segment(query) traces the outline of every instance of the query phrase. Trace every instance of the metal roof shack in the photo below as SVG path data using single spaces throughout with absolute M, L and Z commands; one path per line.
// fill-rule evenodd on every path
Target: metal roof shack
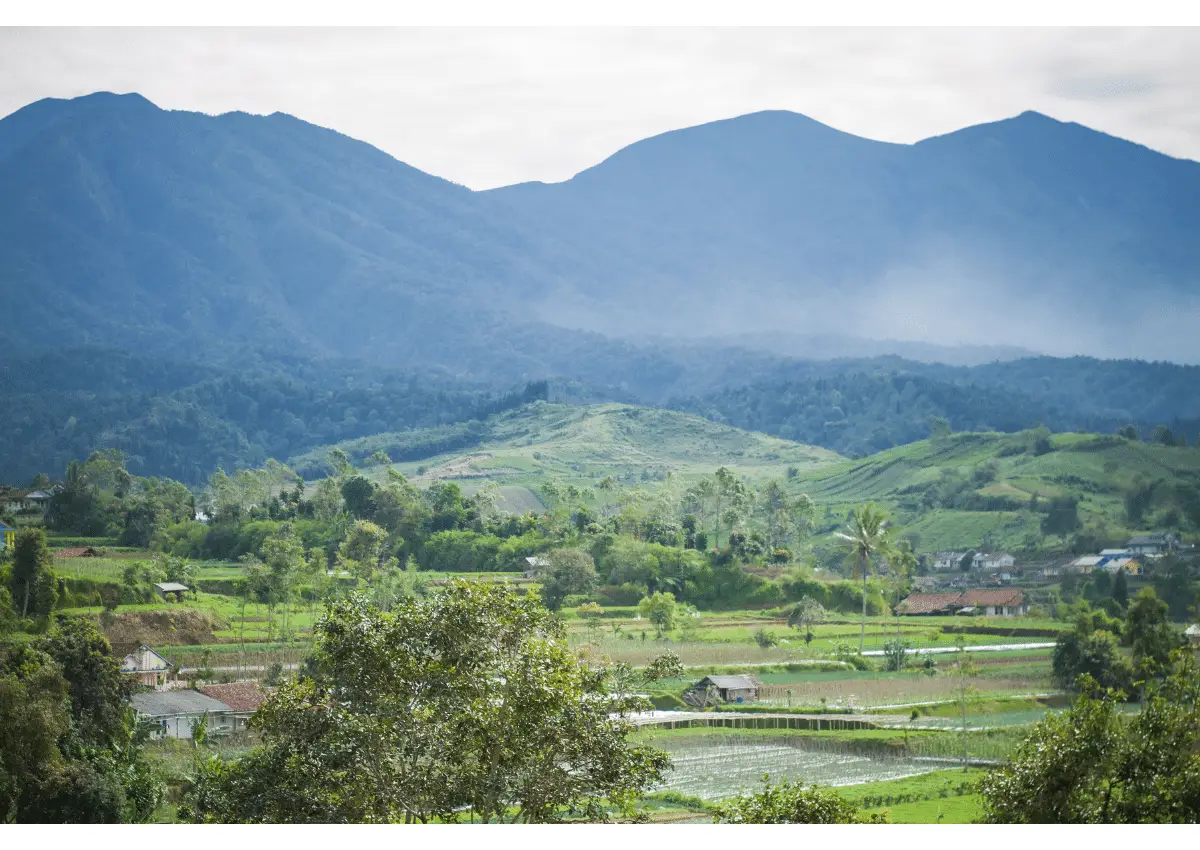
M 177 600 L 182 599 L 182 595 L 190 590 L 189 586 L 176 582 L 162 582 L 160 583 L 155 583 L 154 586 L 159 595 L 166 599 L 169 594 L 175 594 Z
M 726 702 L 744 702 L 757 700 L 762 683 L 753 675 L 717 675 L 705 677 L 690 688 L 684 696 L 685 702 L 692 704 L 700 703 L 707 704 L 709 700 L 709 694 L 714 691 L 719 699 Z

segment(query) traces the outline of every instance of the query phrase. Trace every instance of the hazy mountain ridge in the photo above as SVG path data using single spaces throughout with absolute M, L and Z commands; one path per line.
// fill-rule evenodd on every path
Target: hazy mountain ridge
M 557 353 L 574 345 L 555 325 L 624 336 L 653 333 L 692 338 L 777 331 L 1098 354 L 1200 360 L 1186 329 L 1197 315 L 1200 246 L 1191 236 L 1200 224 L 1200 165 L 1033 113 L 904 146 L 863 140 L 790 112 L 763 112 L 667 133 L 633 144 L 562 184 L 525 184 L 479 193 L 423 173 L 362 142 L 281 114 L 212 116 L 160 110 L 140 96 L 99 94 L 68 101 L 40 101 L 0 121 L 0 180 L 8 199 L 0 210 L 0 252 L 17 342 L 34 346 L 50 338 L 195 356 L 229 344 L 266 343 L 399 365 L 443 365 L 485 377 L 506 361 L 508 380 L 571 373 L 578 363 Z M 587 345 L 623 358 L 623 346 L 591 336 Z M 522 338 L 499 358 L 487 354 L 510 336 Z

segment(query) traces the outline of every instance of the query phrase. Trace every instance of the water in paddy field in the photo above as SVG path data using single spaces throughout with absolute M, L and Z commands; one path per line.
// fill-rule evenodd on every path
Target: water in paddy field
M 656 745 L 671 753 L 673 769 L 659 790 L 668 790 L 708 800 L 714 800 L 760 790 L 764 773 L 769 775 L 773 783 L 785 778 L 805 784 L 841 786 L 908 777 L 947 768 L 944 760 L 866 754 L 827 742 L 777 741 L 733 741 L 723 737 L 719 739 L 687 739 L 656 741 Z

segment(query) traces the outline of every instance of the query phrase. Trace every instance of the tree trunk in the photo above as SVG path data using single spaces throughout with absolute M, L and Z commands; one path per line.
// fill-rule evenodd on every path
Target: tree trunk
M 864 648 L 865 638 L 865 622 L 867 607 L 866 603 L 867 595 L 867 579 L 866 566 L 860 556 L 860 568 L 862 571 L 863 580 L 862 603 L 862 614 L 860 634 L 860 642 L 859 653 L 861 657 Z
M 31 581 L 27 578 L 25 582 L 24 595 L 24 599 L 22 609 L 22 618 L 27 617 L 28 606 Z

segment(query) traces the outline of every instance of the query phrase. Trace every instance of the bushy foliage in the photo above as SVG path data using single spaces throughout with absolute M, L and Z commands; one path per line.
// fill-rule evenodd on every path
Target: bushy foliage
M 980 783 L 987 823 L 1194 823 L 1200 819 L 1200 672 L 1189 654 L 1176 654 L 1169 676 L 1162 683 L 1150 685 L 1140 713 L 1126 716 L 1118 710 L 1123 694 L 1101 687 L 1093 678 L 1084 678 L 1081 695 L 1070 710 L 1036 724 L 1009 764 L 990 772 Z
M 121 674 L 105 638 L 83 618 L 60 618 L 47 635 L 29 644 L 0 644 L 0 819 L 11 822 L 111 823 L 147 821 L 163 797 L 163 786 L 141 756 L 141 737 L 127 702 L 131 683 Z
M 792 783 L 785 779 L 772 786 L 764 776 L 764 789 L 757 793 L 738 797 L 717 804 L 714 808 L 713 823 L 746 824 L 833 824 L 888 823 L 887 814 L 869 814 L 861 812 L 858 807 L 831 789 Z
M 455 582 L 442 592 L 401 603 L 392 614 L 380 613 L 356 595 L 334 604 L 320 623 L 311 678 L 281 687 L 262 707 L 252 722 L 264 733 L 264 745 L 233 762 L 215 758 L 203 764 L 181 813 L 188 820 L 207 822 L 379 822 L 475 819 L 535 822 L 556 820 L 571 810 L 604 820 L 606 803 L 630 812 L 636 795 L 661 780 L 669 761 L 662 751 L 629 743 L 627 713 L 648 707 L 643 699 L 609 688 L 607 671 L 584 667 L 567 647 L 562 625 L 533 597 L 522 597 L 505 587 Z

